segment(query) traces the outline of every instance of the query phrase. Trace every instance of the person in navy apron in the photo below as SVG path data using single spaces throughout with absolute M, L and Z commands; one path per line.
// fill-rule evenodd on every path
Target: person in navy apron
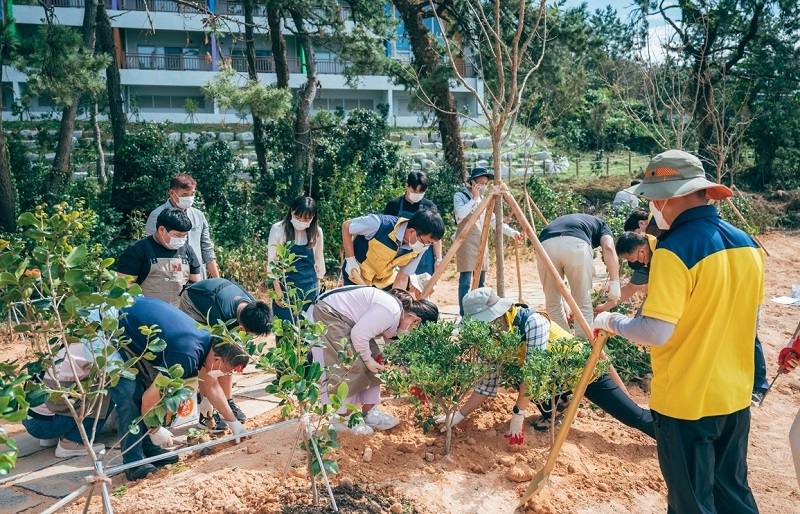
M 431 201 L 423 197 L 429 185 L 428 177 L 423 172 L 413 171 L 408 174 L 406 185 L 406 194 L 390 200 L 385 207 L 383 214 L 409 219 L 420 209 L 438 210 L 437 206 Z M 437 241 L 423 253 L 422 258 L 417 268 L 416 274 L 428 273 L 432 275 L 438 265 L 442 260 L 443 251 L 441 241 Z
M 318 222 L 316 203 L 311 197 L 299 197 L 292 202 L 284 219 L 271 227 L 268 242 L 268 258 L 270 263 L 274 263 L 277 253 L 277 245 L 291 241 L 295 242 L 289 250 L 297 257 L 293 264 L 295 271 L 289 272 L 286 281 L 299 290 L 299 294 L 310 303 L 318 297 L 320 282 L 325 274 L 325 266 L 323 254 L 323 234 Z M 272 308 L 276 318 L 287 321 L 294 321 L 292 313 L 281 301 L 275 301 Z M 276 280 L 271 284 L 280 297 L 284 297 L 283 284 Z

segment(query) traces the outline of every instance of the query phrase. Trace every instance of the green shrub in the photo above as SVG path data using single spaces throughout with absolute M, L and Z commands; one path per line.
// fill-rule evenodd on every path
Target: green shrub
M 129 215 L 134 209 L 148 213 L 164 201 L 171 178 L 184 170 L 184 161 L 181 147 L 168 139 L 165 124 L 147 123 L 143 125 L 138 133 L 127 133 L 119 154 L 115 159 L 117 164 L 111 184 L 111 201 L 115 208 L 124 215 Z
M 624 382 L 639 381 L 643 380 L 646 375 L 652 372 L 649 349 L 635 344 L 620 336 L 616 335 L 608 338 L 605 350 L 610 361 Z
M 561 216 L 581 211 L 581 196 L 569 191 L 557 192 L 550 188 L 543 179 L 532 175 L 527 184 L 527 190 L 532 199 L 549 222 Z

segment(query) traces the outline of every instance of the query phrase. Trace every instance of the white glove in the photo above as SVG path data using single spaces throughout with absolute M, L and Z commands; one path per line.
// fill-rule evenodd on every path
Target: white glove
M 446 426 L 444 425 L 446 420 L 446 414 L 441 414 L 434 417 L 434 420 L 437 425 L 441 425 L 440 429 L 441 433 L 446 431 Z M 451 418 L 450 426 L 453 427 L 459 423 L 465 418 L 459 410 L 454 413 Z
M 164 447 L 173 446 L 173 435 L 170 431 L 160 425 L 154 432 L 150 432 L 149 436 L 152 443 L 158 446 Z
M 247 430 L 243 423 L 239 421 L 234 419 L 233 421 L 226 421 L 226 422 L 234 435 L 238 435 L 246 432 Z M 240 443 L 240 442 L 247 437 L 236 438 L 236 443 Z
M 514 231 L 512 235 L 512 236 L 517 244 L 521 243 L 523 240 L 523 234 L 518 231 Z
M 512 416 L 508 432 L 503 436 L 509 440 L 509 445 L 521 445 L 524 441 L 524 433 L 523 424 L 526 411 L 520 409 L 517 414 L 512 414 Z
M 621 290 L 619 280 L 611 280 L 608 285 L 608 289 L 607 293 L 610 300 L 617 301 L 621 298 Z
M 597 331 L 601 329 L 611 334 L 616 333 L 613 328 L 613 324 L 616 319 L 624 319 L 627 317 L 619 313 L 601 312 L 595 317 L 592 324 L 594 331 L 593 331 L 596 338 Z
M 355 271 L 356 276 L 361 274 L 360 266 L 355 256 L 352 257 L 347 257 L 345 260 L 345 274 L 349 276 L 353 274 L 352 272 Z
M 207 418 L 212 417 L 214 408 L 213 406 L 208 398 L 209 397 L 204 397 L 198 407 L 200 414 Z
M 385 366 L 380 364 L 372 358 L 364 361 L 365 366 L 374 374 L 376 374 L 381 371 L 385 370 Z

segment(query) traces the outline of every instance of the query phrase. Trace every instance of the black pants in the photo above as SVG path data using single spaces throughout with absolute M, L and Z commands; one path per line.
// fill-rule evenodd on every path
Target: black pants
M 668 514 L 696 514 L 731 513 L 742 514 L 759 513 L 747 480 L 747 453 L 750 422 L 750 407 L 731 414 L 705 417 L 698 420 L 681 420 L 653 412 L 656 429 L 657 448 L 660 467 L 668 488 Z
M 586 398 L 597 405 L 613 417 L 624 424 L 640 431 L 651 437 L 655 438 L 655 430 L 651 410 L 641 408 L 624 393 L 608 374 L 604 374 L 595 381 L 589 384 L 585 393 Z M 550 403 L 536 404 L 544 418 L 549 420 L 551 407 Z M 564 398 L 571 393 L 565 393 Z

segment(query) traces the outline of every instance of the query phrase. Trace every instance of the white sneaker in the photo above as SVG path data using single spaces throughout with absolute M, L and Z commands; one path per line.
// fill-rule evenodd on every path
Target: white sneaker
M 66 443 L 66 448 L 61 441 L 59 441 L 55 451 L 55 456 L 59 458 L 64 458 L 76 456 L 84 456 L 88 455 L 88 452 L 83 445 L 70 442 Z M 105 445 L 101 444 L 92 446 L 96 454 L 106 450 Z
M 365 424 L 377 430 L 388 430 L 394 427 L 399 423 L 398 419 L 381 411 L 375 405 L 364 417 Z
M 349 417 L 334 416 L 329 424 L 338 432 L 350 431 L 358 435 L 370 435 L 374 433 L 373 428 L 365 424 L 363 419 L 352 428 L 348 427 Z
M 39 443 L 41 447 L 50 447 L 55 446 L 59 443 L 59 438 L 55 438 L 51 439 L 39 439 Z

